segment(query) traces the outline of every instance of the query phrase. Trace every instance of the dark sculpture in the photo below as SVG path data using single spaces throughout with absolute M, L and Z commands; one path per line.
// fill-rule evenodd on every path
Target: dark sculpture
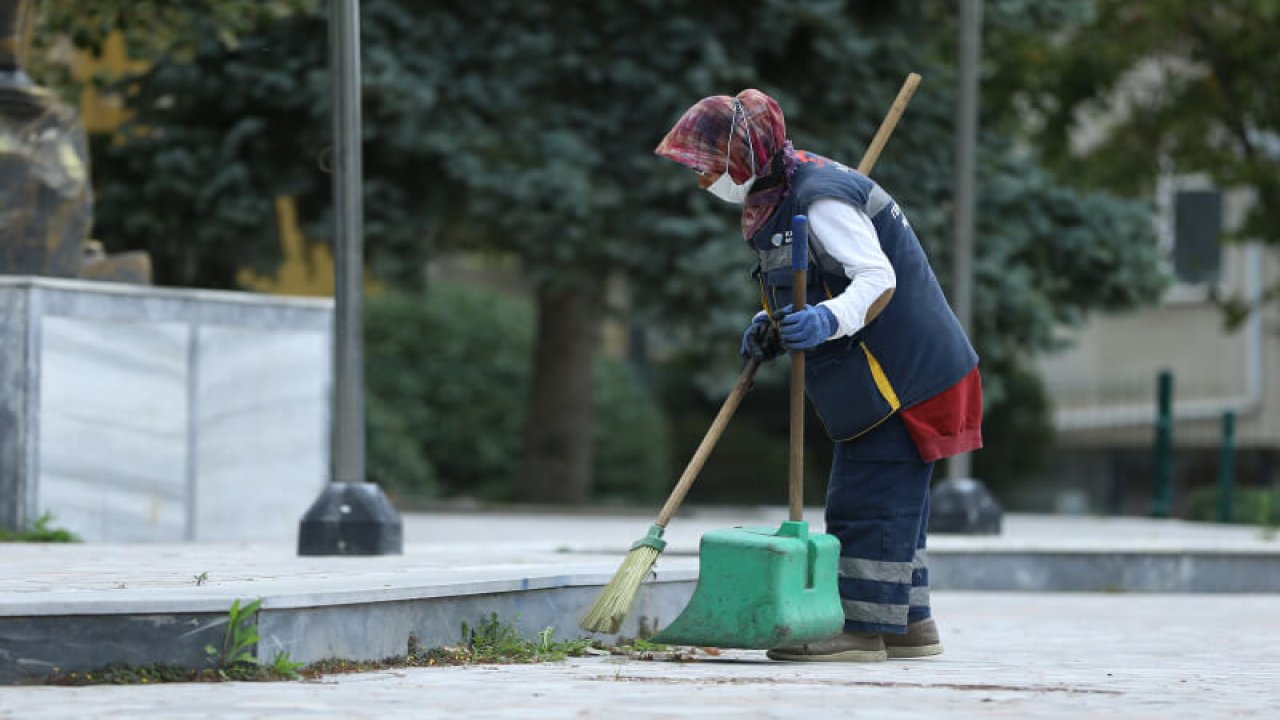
M 110 256 L 101 253 L 101 244 L 92 245 L 88 238 L 92 222 L 92 194 L 86 138 L 75 112 L 46 89 L 36 86 L 22 69 L 19 56 L 24 20 L 31 17 L 31 0 L 0 0 L 0 274 L 19 274 L 102 279 L 149 283 L 151 275 L 150 259 L 144 252 Z

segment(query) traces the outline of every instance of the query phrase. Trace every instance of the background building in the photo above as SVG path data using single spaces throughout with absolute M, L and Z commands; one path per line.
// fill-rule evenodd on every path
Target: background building
M 1116 315 L 1098 315 L 1070 338 L 1071 348 L 1039 360 L 1045 384 L 1055 406 L 1056 447 L 1045 478 L 1015 490 L 1014 504 L 1031 508 L 1072 512 L 1141 513 L 1148 511 L 1152 495 L 1158 373 L 1166 369 L 1173 375 L 1173 511 L 1181 515 L 1192 490 L 1213 485 L 1217 479 L 1224 413 L 1234 412 L 1238 483 L 1244 487 L 1275 484 L 1280 431 L 1280 305 L 1261 299 L 1280 279 L 1276 253 L 1255 244 L 1222 244 L 1220 235 L 1236 230 L 1252 198 L 1246 191 L 1220 192 L 1198 176 L 1162 180 L 1156 200 L 1158 228 L 1175 280 L 1159 305 Z M 1231 328 L 1222 301 L 1233 298 L 1257 309 Z

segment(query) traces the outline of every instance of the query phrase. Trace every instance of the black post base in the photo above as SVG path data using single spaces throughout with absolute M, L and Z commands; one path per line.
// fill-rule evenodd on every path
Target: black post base
M 1003 508 L 981 481 L 971 478 L 949 478 L 939 483 L 932 491 L 930 499 L 930 513 L 928 529 L 930 533 L 985 534 L 998 535 L 1001 531 Z
M 334 482 L 329 484 L 305 514 L 300 524 L 298 554 L 305 556 L 361 555 L 380 555 L 401 554 L 403 550 L 403 534 L 401 517 L 377 484 L 364 482 L 349 483 Z

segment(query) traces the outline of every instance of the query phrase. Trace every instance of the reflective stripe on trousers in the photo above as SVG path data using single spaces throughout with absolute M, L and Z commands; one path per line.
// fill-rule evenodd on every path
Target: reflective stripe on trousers
M 905 633 L 906 625 L 930 617 L 926 545 L 929 484 L 934 464 L 922 462 L 910 443 L 897 417 L 867 436 L 847 443 L 838 443 L 827 495 L 827 532 L 840 539 L 839 589 L 846 616 L 846 631 Z

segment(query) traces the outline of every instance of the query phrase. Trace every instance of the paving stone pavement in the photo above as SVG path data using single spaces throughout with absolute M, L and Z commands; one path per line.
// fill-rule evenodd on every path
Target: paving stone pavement
M 314 682 L 174 684 L 160 686 L 14 687 L 0 689 L 0 718 L 760 718 L 838 717 L 923 719 L 972 717 L 1061 718 L 1275 718 L 1280 707 L 1280 595 L 1195 595 L 936 592 L 933 603 L 948 652 L 936 658 L 868 664 L 798 664 L 770 662 L 759 652 L 735 651 L 682 664 L 599 656 L 537 665 L 407 669 L 325 677 Z

